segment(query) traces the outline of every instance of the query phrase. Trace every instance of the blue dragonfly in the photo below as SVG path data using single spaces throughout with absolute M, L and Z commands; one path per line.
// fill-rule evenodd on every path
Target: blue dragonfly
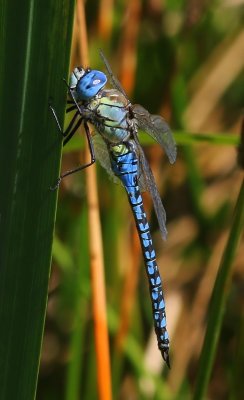
M 147 274 L 153 314 L 155 332 L 157 337 L 158 347 L 166 363 L 170 368 L 169 353 L 169 336 L 167 330 L 165 304 L 161 279 L 146 213 L 144 207 L 141 192 L 146 190 L 150 192 L 162 237 L 166 239 L 167 234 L 166 223 L 166 214 L 151 170 L 138 139 L 138 132 L 141 128 L 154 138 L 166 152 L 170 163 L 174 163 L 176 159 L 176 145 L 169 126 L 161 116 L 151 114 L 139 104 L 132 105 L 120 83 L 113 74 L 110 65 L 101 50 L 100 55 L 105 65 L 107 75 L 100 71 L 81 67 L 75 68 L 71 74 L 68 86 L 70 98 L 67 102 L 67 113 L 74 111 L 74 115 L 65 131 L 61 127 L 54 108 L 49 105 L 59 129 L 64 138 L 64 145 L 70 140 L 83 122 L 91 156 L 90 162 L 75 169 L 66 172 L 61 175 L 53 189 L 57 188 L 64 177 L 90 166 L 98 159 L 101 164 L 107 171 L 114 181 L 121 181 L 127 193 L 139 236 Z M 92 135 L 89 129 L 88 122 L 95 126 L 95 133 Z M 112 88 L 104 89 L 109 77 Z

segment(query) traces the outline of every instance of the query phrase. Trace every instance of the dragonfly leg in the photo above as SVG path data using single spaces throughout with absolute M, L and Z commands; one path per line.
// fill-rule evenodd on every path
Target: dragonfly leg
M 65 146 L 70 140 L 76 132 L 80 126 L 82 122 L 83 121 L 81 117 L 80 117 L 75 126 L 70 130 L 69 128 L 70 132 L 68 131 L 65 136 L 64 143 L 63 141 L 63 146 Z M 78 114 L 76 115 L 80 116 L 78 110 L 77 112 Z M 67 131 L 69 127 L 65 130 Z
M 81 113 L 80 107 L 76 100 L 72 90 L 71 89 L 68 83 L 64 77 L 63 80 L 65 84 L 67 87 L 69 94 L 72 99 L 72 101 L 76 107 L 79 112 Z
M 70 103 L 68 103 L 68 100 L 67 103 L 68 104 L 73 104 L 66 109 L 66 113 L 68 113 L 76 109 L 78 108 L 76 107 L 78 106 L 74 105 L 73 101 Z
M 94 149 L 92 142 L 90 131 L 88 126 L 86 122 L 84 124 L 86 136 L 87 137 L 88 145 L 91 157 L 91 161 L 74 169 L 67 171 L 60 176 L 57 181 L 55 185 L 55 186 L 49 188 L 52 190 L 56 190 L 59 186 L 63 178 L 67 176 L 71 175 L 84 169 L 90 166 L 96 161 Z M 72 133 L 71 131 L 70 135 Z
M 76 122 L 75 128 L 74 125 L 78 116 L 80 116 L 78 109 L 72 118 L 67 128 L 63 131 L 60 124 L 57 114 L 54 108 L 50 103 L 49 106 L 49 107 L 52 113 L 56 123 L 58 127 L 58 129 L 62 136 L 65 137 L 70 134 L 71 131 L 74 131 L 72 135 L 73 137 L 73 135 L 80 125 L 81 123 L 79 120 L 77 124 Z M 70 107 L 68 112 L 71 111 Z M 73 110 L 73 107 L 72 108 Z

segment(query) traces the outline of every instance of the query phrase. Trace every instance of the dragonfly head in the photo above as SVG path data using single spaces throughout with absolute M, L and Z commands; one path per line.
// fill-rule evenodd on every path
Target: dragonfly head
M 95 70 L 88 69 L 84 69 L 81 67 L 76 67 L 71 74 L 70 79 L 70 88 L 73 92 L 76 100 L 89 100 L 95 96 L 96 96 L 99 91 L 104 87 L 107 81 L 106 75 L 102 72 Z

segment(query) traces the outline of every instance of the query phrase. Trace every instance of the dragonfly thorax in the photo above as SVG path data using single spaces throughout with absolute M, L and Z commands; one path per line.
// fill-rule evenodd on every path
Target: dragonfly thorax
M 129 117 L 129 105 L 128 101 L 118 90 L 114 89 L 107 89 L 109 90 L 104 90 L 98 93 L 98 95 L 92 100 L 88 103 L 89 110 L 93 112 L 93 117 L 91 121 L 99 132 L 105 139 L 107 141 L 111 143 L 120 143 L 129 139 L 131 135 L 131 128 L 133 124 L 132 120 Z

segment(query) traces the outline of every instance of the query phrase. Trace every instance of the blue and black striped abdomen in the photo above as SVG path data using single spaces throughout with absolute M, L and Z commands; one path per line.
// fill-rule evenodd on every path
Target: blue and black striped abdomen
M 158 346 L 166 363 L 169 367 L 169 338 L 166 326 L 166 322 L 165 305 L 162 286 L 162 282 L 156 260 L 156 256 L 152 241 L 152 239 L 149 226 L 144 208 L 142 197 L 138 185 L 138 161 L 135 152 L 132 150 L 128 149 L 124 143 L 123 145 L 112 148 L 111 165 L 114 173 L 122 182 L 127 192 L 130 204 L 132 209 L 140 239 L 144 259 L 149 283 L 150 294 L 152 303 L 153 314 L 155 331 L 157 336 Z M 121 148 L 125 154 L 122 154 Z

